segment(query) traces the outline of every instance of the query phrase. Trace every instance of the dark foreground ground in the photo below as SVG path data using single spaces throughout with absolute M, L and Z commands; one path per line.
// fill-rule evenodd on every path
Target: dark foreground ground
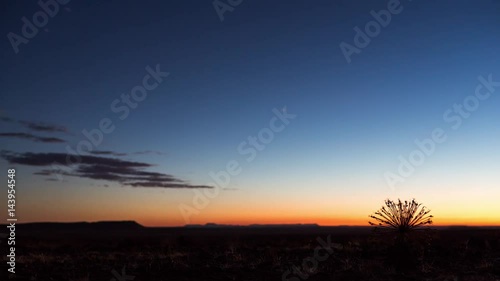
M 292 281 L 309 280 L 475 280 L 500 281 L 500 229 L 466 228 L 439 229 L 414 235 L 407 244 L 397 244 L 391 236 L 373 233 L 371 228 L 331 227 L 183 228 L 143 228 L 135 225 L 87 227 L 77 226 L 21 226 L 16 231 L 16 274 L 5 275 L 7 257 L 3 254 L 1 280 L 56 280 L 77 281 L 112 280 L 116 281 L 135 280 L 288 280 Z M 7 249 L 6 241 L 2 239 L 1 247 Z

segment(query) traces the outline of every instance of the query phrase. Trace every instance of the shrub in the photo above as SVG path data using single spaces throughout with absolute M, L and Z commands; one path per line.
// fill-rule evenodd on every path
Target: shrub
M 375 220 L 375 222 L 369 221 L 370 225 L 374 226 L 378 229 L 399 233 L 398 234 L 404 235 L 415 229 L 421 229 L 422 226 L 432 224 L 432 215 L 429 215 L 430 210 L 415 201 L 415 199 L 402 202 L 399 198 L 397 203 L 391 200 L 387 199 L 384 206 L 369 217 Z

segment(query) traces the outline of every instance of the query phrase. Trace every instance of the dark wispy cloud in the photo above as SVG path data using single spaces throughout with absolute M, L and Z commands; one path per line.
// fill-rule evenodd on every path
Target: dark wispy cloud
M 162 155 L 166 155 L 166 153 L 158 151 L 154 151 L 150 150 L 135 152 L 130 153 L 126 153 L 111 151 L 106 151 L 94 150 L 89 152 L 89 153 L 95 155 L 101 155 L 116 156 L 121 157 L 119 156 L 136 155 L 144 155 L 149 154 Z
M 37 142 L 52 143 L 64 143 L 65 141 L 59 138 L 53 137 L 42 137 L 27 133 L 15 132 L 10 132 L 8 133 L 0 133 L 0 137 L 4 137 L 17 138 L 29 140 Z
M 125 186 L 138 187 L 177 188 L 212 188 L 211 186 L 199 185 L 192 185 L 187 182 L 167 174 L 156 172 L 147 171 L 146 169 L 155 166 L 148 163 L 132 161 L 127 161 L 114 158 L 100 157 L 88 155 L 78 155 L 59 153 L 17 153 L 9 151 L 1 151 L 0 156 L 11 164 L 15 164 L 44 167 L 50 167 L 50 169 L 43 169 L 34 173 L 37 175 L 48 176 L 61 175 L 92 179 L 95 180 L 103 180 L 120 183 Z M 63 163 L 74 163 L 66 167 Z
M 68 129 L 67 128 L 63 126 L 47 124 L 38 122 L 22 121 L 21 120 L 17 122 L 28 128 L 35 131 L 46 132 L 57 133 L 55 132 L 65 133 L 69 133 Z
M 129 154 L 125 153 L 122 153 L 111 151 L 106 151 L 94 150 L 89 152 L 89 153 L 95 155 L 102 155 L 119 156 L 125 156 Z
M 16 123 L 20 124 L 24 127 L 34 131 L 50 133 L 63 133 L 70 134 L 68 129 L 66 127 L 58 125 L 44 123 L 42 122 L 34 122 L 30 121 L 18 120 L 13 119 L 6 116 L 0 116 L 0 121 L 8 122 L 12 123 Z

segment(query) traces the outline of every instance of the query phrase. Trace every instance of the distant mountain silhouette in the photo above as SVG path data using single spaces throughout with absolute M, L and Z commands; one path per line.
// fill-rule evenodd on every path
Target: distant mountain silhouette
M 22 223 L 16 224 L 16 230 L 19 230 L 21 232 L 52 232 L 56 231 L 58 232 L 62 231 L 67 232 L 77 232 L 100 231 L 135 231 L 140 230 L 145 228 L 143 226 L 134 221 L 100 221 L 96 222 L 72 222 L 68 223 L 52 222 L 28 223 Z
M 371 231 L 372 227 L 366 226 L 350 226 L 346 225 L 340 226 L 321 226 L 317 224 L 264 224 L 234 225 L 210 223 L 204 224 L 188 224 L 183 227 L 145 227 L 134 221 L 99 221 L 95 222 L 68 222 L 70 223 L 54 222 L 26 223 L 16 223 L 16 235 L 23 235 L 33 234 L 42 235 L 49 235 L 53 233 L 68 234 L 79 234 L 83 235 L 94 234 L 103 234 L 116 235 L 120 234 L 135 235 L 142 233 L 162 233 L 162 231 L 173 232 L 185 230 L 190 232 L 199 230 L 204 231 L 219 230 L 224 231 L 224 229 L 231 231 L 268 231 L 273 232 L 286 231 L 290 232 L 299 231 L 321 231 L 341 233 L 348 233 L 354 231 Z M 433 229 L 465 230 L 474 229 L 500 229 L 500 226 L 485 226 L 481 227 L 459 226 L 434 226 Z M 7 224 L 1 224 L 0 228 L 6 229 Z
M 239 225 L 217 224 L 213 223 L 208 223 L 204 225 L 200 224 L 189 224 L 184 226 L 187 228 L 287 228 L 291 227 L 294 228 L 298 227 L 300 228 L 321 227 L 317 224 L 261 224 Z
M 283 227 L 319 227 L 319 225 L 317 224 L 252 224 L 248 226 L 251 227 L 260 227 L 265 228 L 272 227 L 270 228 Z

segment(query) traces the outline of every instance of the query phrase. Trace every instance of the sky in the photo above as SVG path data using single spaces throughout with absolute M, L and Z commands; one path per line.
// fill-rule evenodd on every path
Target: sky
M 435 224 L 500 225 L 499 123 L 500 111 L 500 39 L 498 35 L 500 2 L 491 0 L 473 1 L 258 1 L 49 1 L 45 8 L 33 1 L 2 1 L 1 85 L 0 104 L 0 169 L 3 182 L 7 182 L 7 169 L 16 168 L 16 203 L 19 222 L 133 220 L 147 226 L 175 226 L 189 224 L 318 223 L 322 225 L 367 225 L 368 216 L 382 206 L 385 199 L 416 199 L 432 210 Z M 7 197 L 0 202 L 1 209 L 7 209 Z

